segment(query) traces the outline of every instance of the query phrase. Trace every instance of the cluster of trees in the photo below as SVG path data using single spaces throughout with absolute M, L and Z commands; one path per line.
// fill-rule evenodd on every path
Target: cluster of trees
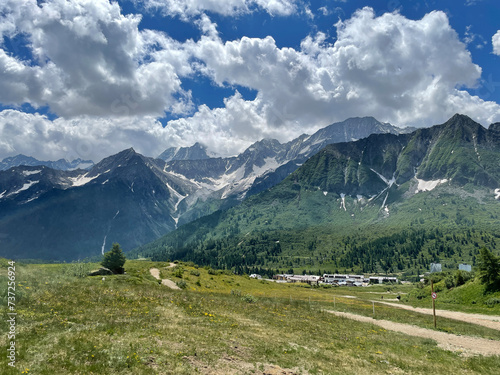
M 441 229 L 425 229 L 409 228 L 390 234 L 382 235 L 375 233 L 352 233 L 348 235 L 333 235 L 329 238 L 313 230 L 298 231 L 278 230 L 204 239 L 197 238 L 188 244 L 184 243 L 179 247 L 168 247 L 143 255 L 157 261 L 172 259 L 191 261 L 197 264 L 210 266 L 214 268 L 238 270 L 245 268 L 259 267 L 263 269 L 274 269 L 287 270 L 300 268 L 304 269 L 326 269 L 344 272 L 377 273 L 412 272 L 417 274 L 429 269 L 430 262 L 442 262 L 449 268 L 458 266 L 458 263 L 466 262 L 475 265 L 480 247 L 485 246 L 491 249 L 496 247 L 497 236 L 488 232 L 472 228 L 459 231 L 449 231 Z

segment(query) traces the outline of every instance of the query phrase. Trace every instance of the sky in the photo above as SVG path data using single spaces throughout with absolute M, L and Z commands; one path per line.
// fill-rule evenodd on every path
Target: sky
M 0 158 L 23 154 L 46 160 L 83 158 L 96 161 L 130 147 L 147 156 L 156 157 L 168 147 L 190 146 L 198 141 L 220 156 L 236 155 L 258 140 L 272 137 L 284 143 L 304 133 L 310 134 L 322 127 L 352 117 L 371 116 L 394 125 L 423 127 L 442 123 L 456 113 L 466 114 L 484 126 L 500 121 L 500 3 L 495 0 L 164 0 L 2 0 L 0 8 Z

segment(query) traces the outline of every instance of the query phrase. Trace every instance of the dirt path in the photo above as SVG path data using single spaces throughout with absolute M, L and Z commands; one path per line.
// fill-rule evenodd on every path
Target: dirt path
M 156 268 L 151 268 L 150 271 L 151 275 L 157 279 L 158 280 L 159 280 L 163 281 L 161 283 L 166 286 L 172 289 L 176 290 L 180 290 L 180 288 L 171 280 L 167 279 L 163 279 L 161 280 L 160 275 L 160 270 Z M 171 263 L 169 267 L 167 267 L 168 269 L 176 265 L 172 263 Z
M 439 347 L 446 350 L 459 351 L 466 355 L 500 355 L 500 341 L 465 336 L 461 336 L 432 330 L 401 323 L 397 323 L 385 320 L 377 320 L 372 318 L 349 313 L 334 311 L 326 311 L 337 316 L 346 318 L 362 322 L 369 323 L 379 326 L 385 329 L 402 333 L 413 336 L 431 339 L 436 341 Z
M 479 325 L 498 330 L 500 330 L 500 316 L 493 316 L 487 315 L 466 313 L 446 310 L 436 310 L 436 316 L 441 317 L 463 321 L 470 323 Z M 420 313 L 425 314 L 432 315 L 433 313 L 432 309 L 428 308 L 415 308 L 411 306 L 396 303 L 392 303 L 380 301 L 372 301 L 370 302 L 380 303 L 386 305 Z

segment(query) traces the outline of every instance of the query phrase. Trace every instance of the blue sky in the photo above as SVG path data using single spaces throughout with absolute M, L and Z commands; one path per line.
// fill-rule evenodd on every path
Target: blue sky
M 485 126 L 500 120 L 500 4 L 494 0 L 394 0 L 378 1 L 344 0 L 129 0 L 114 2 L 106 0 L 5 0 L 0 7 L 0 158 L 22 153 L 42 159 L 81 158 L 97 160 L 128 147 L 150 156 L 156 156 L 169 146 L 188 146 L 200 141 L 220 155 L 234 155 L 262 138 L 275 138 L 283 142 L 348 117 L 369 116 L 400 126 L 429 126 L 443 122 L 457 112 L 464 113 Z

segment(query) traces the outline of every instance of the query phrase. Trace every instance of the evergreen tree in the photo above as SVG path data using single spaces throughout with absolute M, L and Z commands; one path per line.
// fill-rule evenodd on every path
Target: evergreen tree
M 126 258 L 122 251 L 121 247 L 118 243 L 114 243 L 110 251 L 104 254 L 103 260 L 101 264 L 105 267 L 109 269 L 113 272 L 119 274 L 123 274 L 124 270 L 123 265 L 125 264 Z
M 490 251 L 484 247 L 479 250 L 478 263 L 479 275 L 481 282 L 487 285 L 488 289 L 500 289 L 500 258 L 496 256 Z

